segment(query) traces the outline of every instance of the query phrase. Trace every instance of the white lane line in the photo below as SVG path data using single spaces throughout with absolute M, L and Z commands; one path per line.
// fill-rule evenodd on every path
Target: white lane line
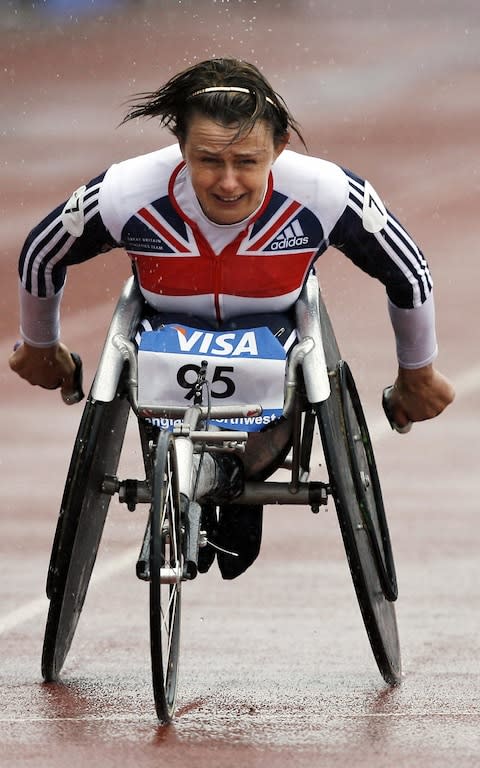
M 20 625 L 41 615 L 46 615 L 48 608 L 49 602 L 46 596 L 31 601 L 9 613 L 0 620 L 0 635 L 18 627 Z M 99 584 L 105 581 L 119 571 L 134 564 L 140 547 L 131 547 L 120 555 L 110 560 L 104 564 L 99 564 L 93 572 L 92 576 L 91 585 Z
M 480 365 L 469 369 L 453 379 L 453 384 L 456 390 L 456 394 L 457 398 L 468 396 L 476 392 L 480 395 Z
M 439 711 L 419 710 L 414 711 L 375 713 L 336 712 L 333 718 L 329 715 L 323 719 L 330 721 L 336 719 L 374 719 L 423 718 L 445 718 L 474 717 L 478 718 L 479 714 L 477 710 L 458 710 Z M 56 722 L 72 722 L 76 723 L 93 722 L 136 722 L 140 720 L 151 721 L 155 718 L 147 714 L 135 716 L 128 713 L 113 715 L 90 715 L 66 717 L 36 717 L 16 718 L 0 717 L 0 723 L 19 723 Z M 229 713 L 224 714 L 216 712 L 215 720 L 229 721 L 233 716 Z
M 155 715 L 139 715 L 133 716 L 129 713 L 124 715 L 110 715 L 106 716 L 98 715 L 75 716 L 69 717 L 46 717 L 16 718 L 0 717 L 0 723 L 27 723 L 50 722 L 73 722 L 77 723 L 84 722 L 137 722 L 142 720 L 147 721 L 155 721 Z
M 41 614 L 46 613 L 48 606 L 48 601 L 45 595 L 45 597 L 35 599 L 28 602 L 22 606 L 7 614 L 0 620 L 0 635 L 1 635 L 34 618 Z
M 46 613 L 48 602 L 46 596 L 29 602 L 0 619 L 0 636 L 33 618 Z M 480 391 L 480 365 L 466 371 L 455 379 L 454 383 L 457 399 L 471 395 L 476 391 Z M 92 576 L 92 583 L 100 583 L 129 564 L 133 553 L 137 551 L 132 548 L 121 555 L 95 570 Z M 373 442 L 377 443 L 392 433 L 391 429 L 386 419 L 381 418 L 371 422 L 369 429 Z

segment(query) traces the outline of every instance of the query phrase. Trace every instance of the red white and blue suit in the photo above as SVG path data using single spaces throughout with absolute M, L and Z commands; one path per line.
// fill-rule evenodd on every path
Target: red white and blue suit
M 390 313 L 396 336 L 399 362 L 406 367 L 419 367 L 432 361 L 436 354 L 432 284 L 428 267 L 422 253 L 395 217 L 387 210 L 371 185 L 347 170 L 331 162 L 285 150 L 274 163 L 261 205 L 247 220 L 233 225 L 217 225 L 204 216 L 177 144 L 114 165 L 80 189 L 35 227 L 25 242 L 19 262 L 22 304 L 22 331 L 24 339 L 37 346 L 52 344 L 59 337 L 58 311 L 67 268 L 113 248 L 121 248 L 130 256 L 141 290 L 148 304 L 159 313 L 185 313 L 219 324 L 241 315 L 282 312 L 290 310 L 315 262 L 330 245 L 342 251 L 356 265 L 385 285 Z

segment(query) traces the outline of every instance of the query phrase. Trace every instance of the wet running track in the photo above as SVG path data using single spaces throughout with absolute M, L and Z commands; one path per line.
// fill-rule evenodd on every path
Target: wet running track
M 323 766 L 463 768 L 480 765 L 479 575 L 479 421 L 478 227 L 480 163 L 478 151 L 480 16 L 476 2 L 459 1 L 452 12 L 446 2 L 402 3 L 402 10 L 378 12 L 378 4 L 366 2 L 353 14 L 345 1 L 334 4 L 299 2 L 212 2 L 143 3 L 112 16 L 34 20 L 22 25 L 12 10 L 1 28 L 2 208 L 1 414 L 0 765 L 58 768 L 95 764 L 133 766 L 260 766 L 309 768 Z M 260 64 L 301 122 L 311 152 L 330 158 L 367 177 L 422 245 L 434 271 L 440 346 L 438 365 L 455 383 L 458 399 L 440 419 L 416 426 L 409 436 L 392 435 L 380 409 L 380 392 L 395 374 L 394 347 L 382 288 L 333 252 L 323 256 L 318 270 L 343 353 L 355 372 L 375 445 L 397 565 L 400 593 L 397 609 L 405 676 L 400 686 L 389 690 L 376 670 L 353 591 L 332 505 L 315 516 L 300 508 L 267 509 L 262 553 L 255 566 L 235 582 L 223 582 L 215 569 L 184 588 L 181 671 L 177 719 L 171 727 L 160 727 L 155 717 L 149 667 L 147 587 L 134 576 L 145 517 L 113 503 L 85 607 L 60 686 L 41 683 L 40 661 L 47 607 L 44 585 L 57 513 L 81 407 L 65 408 L 57 394 L 30 389 L 11 374 L 5 363 L 17 334 L 15 261 L 23 238 L 39 217 L 110 163 L 171 141 L 152 124 L 115 129 L 123 113 L 122 102 L 133 92 L 153 88 L 194 60 L 229 52 Z M 123 253 L 115 252 L 70 272 L 64 303 L 63 338 L 85 358 L 87 383 L 91 380 L 113 306 L 130 267 Z M 133 429 L 124 456 L 125 472 L 139 464 Z

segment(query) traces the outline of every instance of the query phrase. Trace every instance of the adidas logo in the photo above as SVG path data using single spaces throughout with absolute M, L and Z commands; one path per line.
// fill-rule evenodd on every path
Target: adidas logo
M 309 240 L 305 235 L 299 222 L 298 219 L 296 219 L 290 223 L 270 245 L 270 250 L 279 250 L 307 245 Z

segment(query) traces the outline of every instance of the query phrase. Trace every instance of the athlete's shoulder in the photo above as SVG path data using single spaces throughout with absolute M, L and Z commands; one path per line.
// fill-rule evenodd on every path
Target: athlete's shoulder
M 176 166 L 181 162 L 182 158 L 178 143 L 143 155 L 127 159 L 113 165 L 107 170 L 100 189 L 99 202 L 101 215 L 111 232 L 118 232 L 128 218 L 140 208 L 168 194 L 168 186 L 171 175 Z
M 275 177 L 278 178 L 279 182 L 292 184 L 305 182 L 330 183 L 337 184 L 344 187 L 348 183 L 346 177 L 344 170 L 334 162 L 310 155 L 303 154 L 287 149 L 282 152 L 274 164 L 273 168 Z
M 123 160 L 111 166 L 108 172 L 133 173 L 146 170 L 151 168 L 168 167 L 177 163 L 181 160 L 181 154 L 179 144 L 173 144 L 168 146 L 143 154 Z
M 345 171 L 335 163 L 321 158 L 302 154 L 289 150 L 284 150 L 274 164 L 273 169 L 274 188 L 279 192 L 298 201 L 310 209 L 323 220 L 327 219 L 330 226 L 334 225 L 335 221 L 341 214 L 347 205 L 349 190 L 349 182 Z
M 178 143 L 143 155 L 127 159 L 112 165 L 106 172 L 103 186 L 109 186 L 113 188 L 117 186 L 131 185 L 140 190 L 146 187 L 156 187 L 164 180 L 167 184 L 173 170 L 182 159 Z

